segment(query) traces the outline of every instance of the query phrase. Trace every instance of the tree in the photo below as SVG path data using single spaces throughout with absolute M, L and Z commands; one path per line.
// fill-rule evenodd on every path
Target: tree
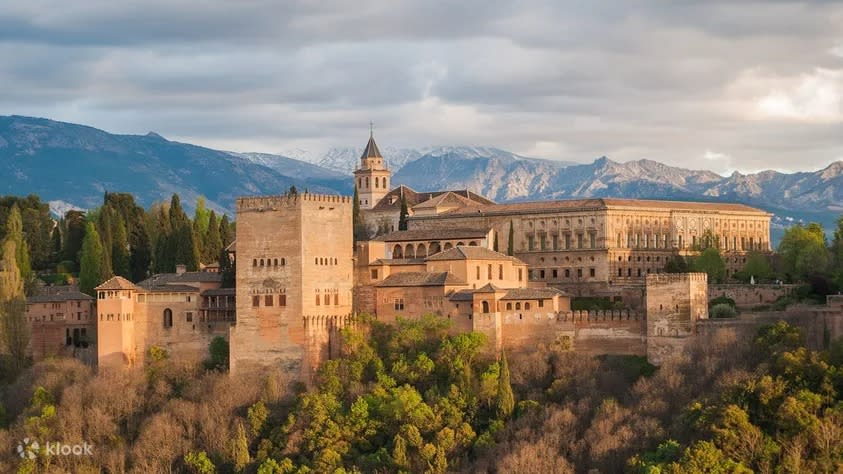
M 234 462 L 236 472 L 243 472 L 249 463 L 250 462 L 249 445 L 245 429 L 242 423 L 238 422 L 237 424 L 236 437 L 232 440 L 231 451 L 231 455 Z
M 178 194 L 174 194 L 171 199 L 169 214 L 169 220 L 171 232 L 168 238 L 168 243 L 167 247 L 172 253 L 174 260 L 174 266 L 178 264 L 184 264 L 190 272 L 198 270 L 199 262 L 199 251 L 192 224 L 181 206 Z M 167 271 L 175 271 L 174 267 Z
M 115 229 L 112 242 L 111 259 L 111 266 L 113 274 L 121 276 L 125 278 L 131 278 L 130 263 L 130 250 L 125 226 L 122 220 L 118 220 L 114 228 Z
M 708 281 L 712 283 L 719 283 L 723 281 L 725 277 L 725 263 L 719 251 L 716 247 L 709 247 L 702 251 L 701 254 L 692 261 L 692 266 L 694 271 L 708 273 Z
M 512 256 L 514 255 L 514 230 L 513 223 L 511 220 L 510 222 L 507 249 L 507 255 Z
M 409 218 L 408 208 L 405 196 L 402 193 L 401 200 L 401 208 L 399 218 L 399 222 L 398 231 L 408 230 L 408 216 Z
M 235 288 L 236 268 L 236 261 L 232 261 L 227 251 L 224 248 L 220 253 L 219 259 L 220 271 L 222 277 L 221 288 Z
M 113 270 L 111 257 L 113 248 L 113 236 L 115 231 L 114 224 L 114 214 L 113 209 L 107 205 L 99 209 L 97 221 L 97 228 L 101 241 L 103 252 L 104 263 L 106 267 L 105 274 L 112 274 Z
M 202 261 L 205 263 L 212 263 L 217 260 L 220 265 L 222 265 L 222 263 L 219 259 L 222 249 L 222 243 L 220 235 L 220 226 L 216 215 L 214 211 L 211 211 L 208 222 L 207 231 L 204 238 L 203 253 Z
M 99 235 L 93 223 L 88 223 L 86 227 L 86 231 L 81 250 L 79 279 L 80 291 L 95 297 L 94 288 L 104 281 L 108 275 L 104 260 L 104 254 Z
M 369 238 L 368 237 L 364 223 L 361 215 L 359 194 L 357 186 L 355 184 L 353 199 L 353 224 L 354 242 L 366 240 Z
M 679 255 L 673 255 L 668 261 L 665 265 L 665 273 L 684 273 L 689 271 L 689 266 L 687 260 L 683 256 Z
M 24 238 L 23 223 L 17 204 L 13 204 L 6 222 L 6 240 L 10 240 L 14 243 L 16 264 L 22 280 L 24 284 L 24 291 L 29 294 L 32 289 L 32 284 L 34 281 L 34 274 L 32 268 L 27 244 Z
M 496 411 L 499 418 L 503 420 L 508 419 L 511 415 L 515 406 L 515 402 L 510 380 L 510 373 L 507 359 L 505 351 L 501 354 L 500 367 L 500 372 L 498 380 L 498 391 L 496 405 Z
M 840 216 L 837 221 L 837 225 L 833 234 L 833 239 L 830 247 L 830 251 L 833 267 L 835 270 L 834 277 L 838 285 L 839 286 L 843 287 L 843 216 Z
M 201 451 L 197 452 L 190 452 L 184 456 L 184 460 L 187 467 L 195 474 L 213 474 L 216 472 L 216 468 L 213 463 L 208 457 L 206 451 Z
M 826 245 L 824 231 L 820 225 L 815 223 L 811 223 L 806 226 L 799 224 L 786 229 L 778 247 L 778 251 L 784 272 L 790 280 L 804 280 L 809 275 L 815 273 L 824 273 L 827 269 L 830 258 Z
M 232 242 L 234 240 L 235 236 L 232 225 L 229 221 L 228 217 L 224 214 L 220 221 L 220 226 L 219 230 L 221 243 L 223 249 L 227 248 Z
M 747 257 L 747 261 L 741 271 L 735 273 L 734 277 L 739 280 L 746 282 L 748 282 L 754 277 L 756 281 L 767 280 L 773 277 L 774 273 L 767 256 L 758 252 L 750 252 Z
M 64 220 L 65 226 L 65 232 L 63 246 L 63 256 L 64 260 L 72 261 L 78 265 L 80 261 L 80 252 L 82 247 L 82 243 L 85 235 L 86 223 L 85 213 L 77 210 L 71 210 L 66 212 Z
M 226 370 L 229 362 L 229 343 L 223 336 L 216 336 L 210 341 L 209 348 L 210 359 L 208 362 L 208 366 L 213 369 L 220 370 Z
M 61 229 L 62 225 L 59 223 L 53 228 L 51 236 L 51 250 L 50 259 L 53 266 L 57 265 L 61 261 L 62 253 L 62 240 Z
M 29 326 L 26 320 L 26 303 L 24 295 L 24 281 L 17 265 L 17 258 L 16 242 L 8 235 L 3 243 L 0 264 L 0 337 L 7 351 L 11 357 L 16 372 L 23 368 L 26 360 L 26 352 L 29 341 Z

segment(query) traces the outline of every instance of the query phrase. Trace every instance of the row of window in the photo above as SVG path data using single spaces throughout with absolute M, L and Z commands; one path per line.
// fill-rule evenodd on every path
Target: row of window
M 260 307 L 262 302 L 264 307 L 271 307 L 276 306 L 283 307 L 287 307 L 287 298 L 286 294 L 272 295 L 274 294 L 268 294 L 264 295 L 252 295 L 252 307 Z
M 504 280 L 504 268 L 502 264 L 499 264 L 497 270 L 497 276 L 498 280 Z M 489 281 L 493 279 L 493 265 L 488 263 L 487 268 L 486 277 Z M 479 280 L 481 279 L 481 266 L 476 266 L 476 279 Z M 523 269 L 518 267 L 518 281 L 522 281 L 523 277 Z
M 49 321 L 52 322 L 57 321 L 61 321 L 65 320 L 64 313 L 49 314 Z M 46 314 L 41 316 L 31 316 L 27 319 L 31 322 L 47 322 L 47 318 Z M 83 321 L 83 312 L 76 312 L 76 321 Z M 84 320 L 88 321 L 89 317 L 86 311 L 84 314 Z M 72 320 L 74 314 L 70 312 L 70 320 Z
M 337 265 L 338 263 L 338 259 L 334 257 L 315 257 L 314 260 L 314 264 L 317 265 Z
M 582 278 L 584 274 L 583 268 L 570 269 L 569 267 L 564 269 L 532 269 L 528 270 L 528 278 L 532 280 L 543 280 L 548 278 L 552 279 L 556 279 L 560 278 L 560 275 L 564 275 L 564 278 L 571 278 L 571 277 L 575 270 L 576 278 Z M 592 278 L 596 276 L 596 268 L 588 268 L 588 276 Z
M 331 299 L 332 299 L 330 294 L 326 294 L 322 295 L 316 294 L 315 297 L 315 305 L 320 306 L 322 300 L 325 306 L 329 306 L 331 303 Z M 337 306 L 339 305 L 339 294 L 334 292 L 333 297 L 333 304 Z
M 539 234 L 539 238 L 537 243 L 535 236 L 529 234 L 526 236 L 527 242 L 527 251 L 542 250 L 568 250 L 574 248 L 579 249 L 588 248 L 593 249 L 597 248 L 597 236 L 595 232 L 589 232 L 588 234 L 578 233 L 573 235 L 574 239 L 572 239 L 572 234 L 564 234 L 561 243 L 558 235 L 552 235 L 549 243 L 546 234 Z M 589 239 L 586 241 L 586 236 Z
M 100 321 L 132 321 L 132 313 L 121 314 L 123 313 L 113 314 L 108 314 L 100 313 Z
M 163 321 L 163 328 L 171 328 L 173 325 L 173 313 L 171 309 L 168 308 L 163 311 L 162 317 Z M 191 323 L 193 322 L 193 312 L 185 312 L 185 318 L 186 322 Z
M 386 189 L 388 186 L 387 177 L 374 177 L 374 188 Z M 364 178 L 358 178 L 358 189 L 362 189 L 365 183 L 365 188 L 370 188 L 370 180 L 368 176 Z
M 273 267 L 282 266 L 286 265 L 286 259 L 282 257 L 283 258 L 267 258 L 253 259 L 253 267 Z
M 88 347 L 87 332 L 87 328 L 73 328 L 71 334 L 71 328 L 66 328 L 66 346 L 83 347 Z

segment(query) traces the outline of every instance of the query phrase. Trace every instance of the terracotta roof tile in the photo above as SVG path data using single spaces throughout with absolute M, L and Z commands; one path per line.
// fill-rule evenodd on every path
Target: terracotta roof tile
M 454 275 L 448 272 L 403 272 L 392 274 L 375 286 L 381 287 L 394 287 L 417 286 L 434 286 L 457 285 L 468 285 L 466 283 Z
M 433 240 L 483 238 L 488 235 L 490 229 L 455 228 L 457 229 L 417 229 L 393 232 L 379 236 L 373 240 L 383 241 L 387 242 Z
M 114 276 L 100 285 L 95 288 L 95 290 L 138 290 L 138 286 L 121 276 Z
M 491 260 L 506 260 L 524 264 L 516 258 L 482 247 L 476 246 L 458 246 L 436 254 L 426 259 L 428 261 L 466 260 L 472 259 Z

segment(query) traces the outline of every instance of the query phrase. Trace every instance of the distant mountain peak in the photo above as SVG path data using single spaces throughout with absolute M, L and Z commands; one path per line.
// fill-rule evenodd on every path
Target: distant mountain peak
M 149 131 L 145 136 L 145 137 L 158 139 L 163 141 L 167 141 L 164 137 L 157 133 L 153 131 Z

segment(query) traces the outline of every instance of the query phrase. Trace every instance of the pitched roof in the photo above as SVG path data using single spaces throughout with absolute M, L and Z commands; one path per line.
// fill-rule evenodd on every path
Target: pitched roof
M 146 287 L 152 287 L 171 284 L 198 283 L 210 283 L 221 282 L 222 278 L 222 274 L 215 272 L 203 272 L 168 273 L 156 274 L 149 278 L 138 283 L 139 286 Z
M 487 283 L 487 284 L 475 290 L 475 293 L 493 293 L 507 291 L 507 290 L 501 288 L 491 283 Z
M 446 191 L 439 195 L 413 206 L 414 210 L 420 209 L 433 208 L 443 205 L 447 202 L 451 202 L 461 206 L 469 206 L 475 204 L 475 202 L 468 198 L 457 194 L 451 191 Z
M 523 263 L 518 259 L 483 247 L 475 246 L 457 246 L 436 254 L 427 258 L 426 261 L 468 260 L 470 259 L 493 260 L 504 260 L 513 261 L 519 263 Z
M 473 301 L 473 290 L 467 289 L 452 292 L 448 297 L 450 301 Z
M 383 158 L 378 148 L 372 135 L 371 134 L 366 146 L 363 151 L 361 156 L 361 160 L 368 158 Z
M 484 238 L 488 235 L 490 229 L 452 228 L 446 229 L 417 229 L 393 232 L 376 237 L 374 240 L 389 242 L 408 241 L 426 241 L 431 240 Z
M 100 285 L 95 288 L 95 290 L 138 290 L 138 286 L 123 277 L 119 276 L 114 276 Z
M 142 287 L 143 291 L 169 293 L 198 293 L 200 290 L 200 288 L 194 286 L 178 284 L 167 284 L 163 285 L 158 285 Z
M 549 287 L 547 288 L 523 288 L 509 289 L 504 297 L 500 298 L 503 300 L 523 300 L 530 299 L 534 300 L 543 299 L 550 299 L 556 296 L 569 296 L 568 294 L 556 288 Z
M 425 260 L 423 258 L 401 259 L 393 259 L 379 258 L 372 262 L 372 265 L 424 265 Z
M 235 296 L 236 292 L 236 288 L 219 288 L 217 289 L 209 289 L 202 292 L 200 296 Z
M 669 201 L 657 200 L 603 198 L 587 199 L 554 200 L 546 201 L 532 201 L 502 204 L 473 205 L 445 212 L 438 216 L 495 215 L 506 215 L 516 213 L 539 213 L 569 209 L 574 210 L 602 210 L 621 207 L 648 208 L 671 210 L 696 210 L 742 212 L 767 214 L 765 211 L 742 204 L 736 203 L 702 202 Z
M 444 194 L 449 193 L 459 197 L 467 199 L 469 204 L 478 205 L 487 205 L 494 204 L 494 202 L 482 196 L 467 190 L 447 190 L 428 192 L 418 192 L 404 185 L 400 185 L 390 191 L 373 207 L 372 211 L 400 211 L 402 195 L 407 202 L 408 208 L 412 208 L 431 199 Z
M 57 291 L 50 291 L 42 294 L 31 296 L 27 298 L 27 303 L 37 303 L 60 302 L 80 300 L 93 300 L 94 298 L 87 294 L 80 292 L 76 287 L 66 287 Z M 44 289 L 52 289 L 57 287 L 47 287 Z
M 393 274 L 374 286 L 381 287 L 394 287 L 417 286 L 433 286 L 456 285 L 466 285 L 468 284 L 449 272 L 402 272 Z

